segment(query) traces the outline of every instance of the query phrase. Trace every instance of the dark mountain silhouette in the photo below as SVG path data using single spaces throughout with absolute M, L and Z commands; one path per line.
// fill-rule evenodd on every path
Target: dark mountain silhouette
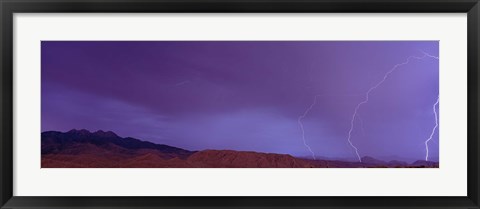
M 183 158 L 187 157 L 194 152 L 166 145 L 156 144 L 129 137 L 123 138 L 110 131 L 105 132 L 100 130 L 92 133 L 85 129 L 79 130 L 74 129 L 65 133 L 54 131 L 42 132 L 42 154 L 62 153 L 68 150 L 78 148 L 78 144 L 90 144 L 98 147 L 107 149 L 115 146 L 129 150 L 151 149 L 167 154 Z
M 414 158 L 405 157 L 394 155 L 385 155 L 381 156 L 371 156 L 378 159 L 381 159 L 388 162 L 392 161 L 405 162 L 409 164 L 415 162 L 413 161 L 419 160 Z
M 316 160 L 299 158 L 286 154 L 264 153 L 246 151 L 224 150 L 214 150 L 192 151 L 166 145 L 153 143 L 129 137 L 123 138 L 110 131 L 101 131 L 91 132 L 87 130 L 74 130 L 66 132 L 50 131 L 41 133 L 42 141 L 41 145 L 42 161 L 42 168 L 80 168 L 84 167 L 95 168 L 325 168 L 329 167 L 336 168 L 379 167 L 438 167 L 438 163 L 422 161 L 418 161 L 410 165 L 404 162 L 398 161 L 385 162 L 368 156 L 363 157 L 361 162 L 352 162 L 337 160 Z
M 427 167 L 439 167 L 438 162 L 427 161 L 423 160 L 418 160 L 416 161 L 411 164 L 412 166 Z

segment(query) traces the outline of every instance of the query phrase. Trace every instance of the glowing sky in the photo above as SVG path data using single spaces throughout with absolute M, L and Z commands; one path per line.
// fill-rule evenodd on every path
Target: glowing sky
M 42 41 L 42 131 L 67 131 L 71 129 L 110 130 L 121 136 L 128 136 L 192 150 L 215 149 L 245 150 L 291 154 L 297 156 L 311 156 L 302 141 L 302 134 L 297 120 L 313 102 L 315 95 L 319 95 L 316 104 L 303 119 L 306 141 L 319 158 L 324 157 L 348 159 L 357 159 L 347 140 L 351 117 L 357 104 L 365 99 L 365 93 L 382 79 L 386 73 L 397 64 L 405 62 L 409 56 L 423 56 L 421 50 L 438 57 L 439 45 L 437 41 L 211 41 L 168 41 L 144 42 L 90 41 L 66 42 Z M 393 159 L 416 160 L 425 158 L 425 140 L 429 137 L 435 122 L 432 108 L 438 97 L 439 86 L 439 60 L 426 58 L 401 66 L 378 88 L 370 94 L 369 102 L 360 107 L 351 140 L 358 149 L 361 156 L 371 156 L 387 160 Z M 430 143 L 430 159 L 438 160 L 438 130 Z

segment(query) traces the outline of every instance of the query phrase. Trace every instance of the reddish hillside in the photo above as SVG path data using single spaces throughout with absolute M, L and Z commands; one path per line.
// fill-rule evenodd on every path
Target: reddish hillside
M 285 154 L 279 154 L 263 153 L 242 151 L 222 150 L 206 150 L 192 154 L 187 160 L 187 162 L 195 167 L 216 168 L 308 168 L 315 167 L 314 165 L 305 160 L 296 158 Z

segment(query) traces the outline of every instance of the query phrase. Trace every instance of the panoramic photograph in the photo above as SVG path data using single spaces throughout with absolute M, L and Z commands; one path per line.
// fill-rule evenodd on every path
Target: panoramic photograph
M 439 41 L 41 41 L 41 168 L 419 168 L 439 168 L 440 99 L 439 94 Z

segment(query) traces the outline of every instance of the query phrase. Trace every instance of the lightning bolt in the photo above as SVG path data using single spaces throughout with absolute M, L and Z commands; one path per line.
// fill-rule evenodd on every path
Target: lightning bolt
M 307 108 L 303 114 L 298 117 L 298 123 L 300 127 L 302 134 L 302 138 L 304 146 L 308 149 L 311 154 L 313 159 L 316 160 L 315 154 L 309 145 L 307 144 L 305 134 L 304 126 L 302 121 L 308 114 L 316 104 L 317 102 L 317 98 L 321 95 L 315 95 L 314 98 L 313 103 Z
M 435 117 L 435 125 L 428 139 L 425 141 L 426 153 L 425 161 L 428 161 L 429 154 L 429 150 L 428 143 L 431 139 L 432 140 L 434 134 L 439 124 L 438 123 L 438 115 L 436 111 L 436 107 L 439 103 L 439 98 L 437 98 L 436 103 L 435 102 L 433 106 L 433 110 Z
M 304 126 L 302 121 L 309 113 L 317 103 L 317 101 L 318 97 L 323 96 L 333 96 L 331 95 L 318 94 L 314 96 L 314 98 L 313 103 L 305 110 L 303 114 L 298 117 L 298 123 L 300 127 L 300 129 L 302 133 L 302 140 L 304 145 L 311 154 L 313 159 L 316 160 L 316 158 L 315 154 L 311 148 L 308 144 L 306 140 L 306 136 Z M 359 96 L 359 94 L 342 94 L 340 95 L 332 95 L 335 96 Z
M 368 103 L 371 92 L 373 91 L 383 84 L 391 74 L 399 68 L 400 67 L 409 64 L 411 60 L 415 59 L 417 60 L 421 60 L 428 57 L 429 58 L 439 59 L 438 57 L 431 55 L 423 51 L 419 50 L 424 55 L 420 57 L 416 56 L 409 56 L 406 60 L 405 62 L 394 65 L 384 76 L 382 80 L 380 80 L 377 84 L 373 86 L 367 91 L 365 95 L 365 99 L 356 105 L 355 109 L 350 122 L 350 128 L 348 132 L 348 136 L 347 140 L 350 145 L 354 150 L 359 161 L 360 162 L 362 162 L 358 150 L 359 149 L 355 146 L 354 146 L 351 140 L 352 134 L 354 127 L 354 123 L 356 116 L 357 118 L 358 111 L 362 105 Z M 426 146 L 428 143 L 429 142 L 426 142 Z M 427 146 L 427 150 L 428 150 L 428 146 Z M 428 159 L 428 155 L 427 153 L 427 157 Z

